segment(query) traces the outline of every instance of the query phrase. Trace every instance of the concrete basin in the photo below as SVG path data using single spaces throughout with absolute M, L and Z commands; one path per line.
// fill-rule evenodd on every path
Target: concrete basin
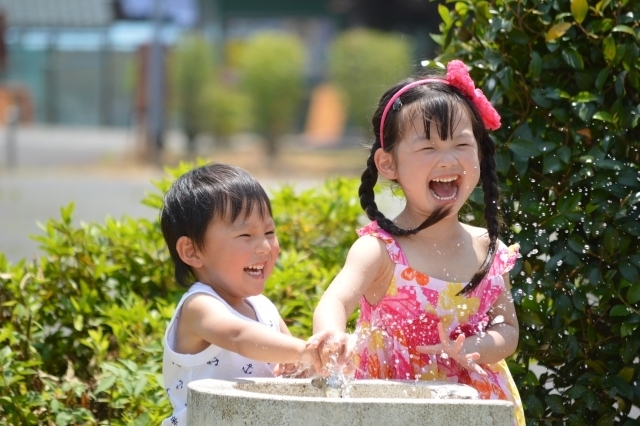
M 257 378 L 253 379 L 238 379 L 233 381 L 207 380 L 194 381 L 188 385 L 188 422 L 190 426 L 231 425 L 298 426 L 343 425 L 356 426 L 363 425 L 406 426 L 421 425 L 454 426 L 514 426 L 513 403 L 505 401 L 490 401 L 478 399 L 477 391 L 469 386 L 442 382 L 412 381 L 361 380 L 351 382 L 346 398 L 327 398 L 323 390 L 313 385 L 310 379 Z

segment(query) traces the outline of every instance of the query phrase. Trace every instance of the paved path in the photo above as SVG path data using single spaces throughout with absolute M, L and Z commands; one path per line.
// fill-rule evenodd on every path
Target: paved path
M 6 143 L 6 129 L 0 128 L 0 250 L 12 263 L 24 258 L 32 258 L 38 254 L 37 244 L 29 236 L 43 233 L 37 223 L 44 223 L 50 218 L 60 218 L 59 208 L 75 201 L 75 222 L 101 222 L 108 216 L 120 219 L 123 215 L 151 218 L 158 214 L 155 210 L 141 204 L 146 192 L 155 191 L 150 179 L 159 179 L 164 173 L 159 167 L 137 165 L 131 160 L 134 149 L 133 135 L 127 129 L 93 128 L 73 128 L 36 126 L 18 129 L 16 165 L 13 169 L 7 166 Z M 266 188 L 274 188 L 286 181 L 302 189 L 318 184 L 323 180 L 323 176 L 299 178 L 258 178 Z M 180 139 L 175 135 L 170 135 L 167 149 L 176 151 L 180 150 Z M 392 213 L 399 204 L 387 202 Z M 252 156 L 260 155 L 255 153 L 247 153 Z

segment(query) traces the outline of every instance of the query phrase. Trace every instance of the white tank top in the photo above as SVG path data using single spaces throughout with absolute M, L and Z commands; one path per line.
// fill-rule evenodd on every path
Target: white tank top
M 173 406 L 173 415 L 163 421 L 162 426 L 182 426 L 187 425 L 187 384 L 192 381 L 203 379 L 217 379 L 226 380 L 245 377 L 273 377 L 273 368 L 270 364 L 249 359 L 238 354 L 213 345 L 196 354 L 181 354 L 174 351 L 176 338 L 177 322 L 180 316 L 181 308 L 186 299 L 198 293 L 206 293 L 220 300 L 230 312 L 239 318 L 248 321 L 255 321 L 237 312 L 229 305 L 209 286 L 198 282 L 192 285 L 179 302 L 165 333 L 164 342 L 163 365 L 163 375 L 165 391 Z M 252 306 L 260 323 L 279 332 L 280 316 L 276 307 L 263 294 L 246 298 Z

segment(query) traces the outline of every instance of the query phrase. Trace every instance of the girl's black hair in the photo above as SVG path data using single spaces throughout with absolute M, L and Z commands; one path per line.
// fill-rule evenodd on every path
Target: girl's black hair
M 489 271 L 495 255 L 500 225 L 498 214 L 499 190 L 495 158 L 495 144 L 490 137 L 476 108 L 464 94 L 450 84 L 433 82 L 417 86 L 408 90 L 399 97 L 401 108 L 391 108 L 386 117 L 383 137 L 385 142 L 384 151 L 393 153 L 400 138 L 402 110 L 415 103 L 414 112 L 421 114 L 426 132 L 426 138 L 430 139 L 431 123 L 435 121 L 438 134 L 442 140 L 451 139 L 459 118 L 458 107 L 464 106 L 471 120 L 473 133 L 480 149 L 480 175 L 484 196 L 485 207 L 484 214 L 490 241 L 487 256 L 479 269 L 459 294 L 467 293 L 476 288 Z M 380 126 L 383 110 L 393 95 L 402 88 L 418 79 L 431 78 L 441 78 L 439 75 L 407 79 L 388 89 L 381 98 L 372 119 L 374 139 L 367 162 L 367 166 L 361 177 L 361 184 L 359 188 L 360 203 L 369 218 L 376 221 L 380 227 L 393 235 L 400 236 L 412 235 L 440 221 L 448 214 L 450 210 L 438 208 L 419 226 L 409 230 L 400 228 L 380 212 L 375 201 L 374 190 L 378 177 L 378 170 L 374 160 L 375 153 L 380 147 Z
M 205 236 L 208 226 L 212 220 L 224 220 L 232 223 L 240 216 L 247 219 L 256 207 L 261 217 L 272 216 L 271 204 L 264 189 L 250 174 L 241 168 L 235 166 L 216 163 L 210 163 L 187 172 L 177 179 L 166 194 L 160 216 L 161 229 L 175 268 L 175 279 L 181 285 L 187 288 L 190 284 L 188 278 L 193 275 L 190 267 L 181 260 L 176 249 L 176 243 L 180 237 L 185 236 L 192 240 L 197 249 L 204 249 Z

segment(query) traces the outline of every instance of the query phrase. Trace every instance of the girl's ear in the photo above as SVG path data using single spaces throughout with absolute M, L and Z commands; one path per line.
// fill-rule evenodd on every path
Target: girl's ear
M 395 163 L 392 154 L 384 151 L 381 147 L 375 152 L 374 157 L 374 161 L 378 170 L 379 174 L 389 180 L 393 180 L 397 178 L 396 171 Z
M 176 243 L 176 250 L 181 260 L 186 264 L 194 268 L 198 268 L 202 267 L 204 262 L 202 257 L 199 251 L 195 246 L 192 240 L 185 236 L 181 236 Z

